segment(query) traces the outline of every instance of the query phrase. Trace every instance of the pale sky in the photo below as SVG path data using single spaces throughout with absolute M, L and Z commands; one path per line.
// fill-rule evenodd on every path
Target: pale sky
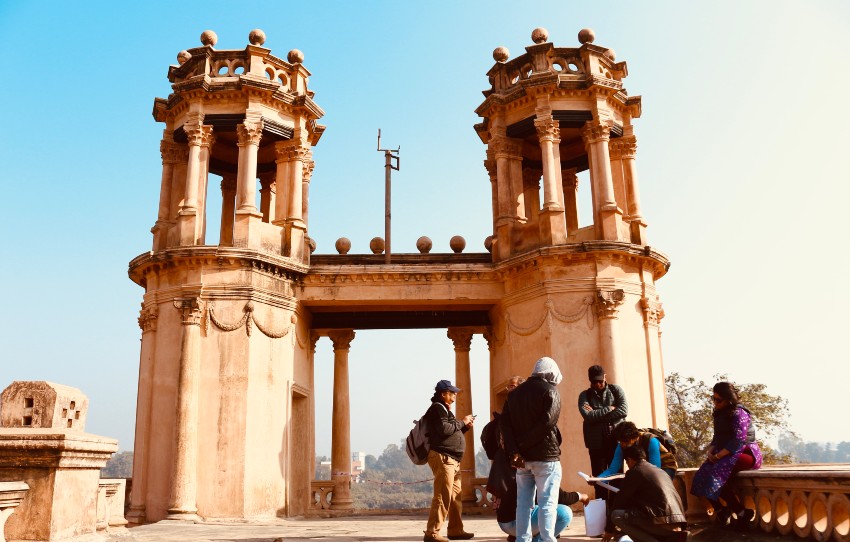
M 563 2 L 242 2 L 120 3 L 110 2 L 0 2 L 0 39 L 7 82 L 0 87 L 6 127 L 0 134 L 4 245 L 0 277 L 0 389 L 14 380 L 48 380 L 81 388 L 91 399 L 87 431 L 117 438 L 121 449 L 132 449 L 140 332 L 136 320 L 143 291 L 126 277 L 127 262 L 150 247 L 158 200 L 161 128 L 151 117 L 153 99 L 168 96 L 167 70 L 180 50 L 200 46 L 199 34 L 208 27 L 219 35 L 218 49 L 244 49 L 250 29 L 263 28 L 273 53 L 282 58 L 293 47 L 302 50 L 327 130 L 316 150 L 310 200 L 310 232 L 321 253 L 333 253 L 337 237 L 350 237 L 354 253 L 366 253 L 370 238 L 383 235 L 383 156 L 375 151 L 375 132 L 381 127 L 386 145 L 402 145 L 402 167 L 393 184 L 393 251 L 413 252 L 419 235 L 432 237 L 435 252 L 448 252 L 449 237 L 463 234 L 469 251 L 480 252 L 491 227 L 489 181 L 483 166 L 484 148 L 472 129 L 496 46 L 508 46 L 512 59 L 530 45 L 532 28 L 545 26 L 556 46 L 576 47 L 580 28 L 594 28 L 597 45 L 613 48 L 629 67 L 628 92 L 643 97 L 643 116 L 634 123 L 639 146 L 637 165 L 649 244 L 669 255 L 673 267 L 658 284 L 667 317 L 662 321 L 665 369 L 708 380 L 723 372 L 739 383 L 765 383 L 769 392 L 788 398 L 792 413 L 788 426 L 807 441 L 850 441 L 850 424 L 831 422 L 847 411 L 844 392 L 850 382 L 848 256 L 844 241 L 850 192 L 847 159 L 850 119 L 844 93 L 850 86 L 850 3 L 845 1 Z M 454 353 L 444 330 L 358 332 L 351 351 L 352 449 L 378 455 L 388 443 L 398 443 L 425 408 L 436 380 L 454 377 Z M 317 454 L 330 454 L 332 351 L 325 337 L 317 350 Z M 472 350 L 473 410 L 486 418 L 488 375 L 485 342 L 476 336 Z

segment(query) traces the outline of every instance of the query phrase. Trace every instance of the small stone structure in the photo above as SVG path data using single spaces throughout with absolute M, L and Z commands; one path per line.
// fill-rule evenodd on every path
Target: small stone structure
M 28 486 L 28 491 L 18 501 L 14 515 L 3 507 L 4 487 L 0 487 L 0 518 L 8 517 L 5 528 L 6 535 L 12 540 L 52 541 L 92 534 L 100 530 L 123 528 L 122 517 L 110 521 L 110 512 L 123 511 L 123 492 L 119 491 L 123 480 L 100 481 L 100 472 L 117 448 L 117 441 L 83 432 L 88 404 L 88 398 L 78 389 L 42 381 L 32 382 L 14 382 L 0 394 L 0 486 L 15 483 Z
M 3 406 L 0 416 L 0 426 L 11 428 L 15 427 L 28 428 L 60 428 L 84 431 L 89 400 L 79 389 L 44 381 L 27 382 L 15 381 L 0 394 L 0 402 Z

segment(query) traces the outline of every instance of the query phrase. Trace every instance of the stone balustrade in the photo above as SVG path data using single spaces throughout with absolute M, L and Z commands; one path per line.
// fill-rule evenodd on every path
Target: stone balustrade
M 0 482 L 0 542 L 5 542 L 5 525 L 7 520 L 21 503 L 30 487 L 25 482 Z
M 754 525 L 763 531 L 812 539 L 823 542 L 830 540 L 837 542 L 850 542 L 850 464 L 824 464 L 820 465 L 789 465 L 765 467 L 759 470 L 739 473 L 733 480 L 746 507 L 757 510 Z M 710 506 L 704 501 L 691 496 L 689 492 L 696 469 L 680 469 L 677 485 L 687 500 L 688 516 L 691 521 L 704 519 Z
M 331 499 L 333 494 L 334 484 L 334 480 L 315 480 L 311 482 L 311 487 L 310 510 L 330 510 L 331 504 Z
M 126 531 L 126 526 L 128 523 L 124 516 L 124 509 L 127 479 L 100 479 L 98 486 L 97 515 L 96 526 L 96 531 L 101 532 L 106 531 L 112 534 Z

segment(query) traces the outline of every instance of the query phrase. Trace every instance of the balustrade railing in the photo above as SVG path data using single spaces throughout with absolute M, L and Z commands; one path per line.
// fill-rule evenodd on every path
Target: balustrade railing
M 0 542 L 6 542 L 5 533 L 4 535 L 6 522 L 23 500 L 30 486 L 23 482 L 0 482 Z

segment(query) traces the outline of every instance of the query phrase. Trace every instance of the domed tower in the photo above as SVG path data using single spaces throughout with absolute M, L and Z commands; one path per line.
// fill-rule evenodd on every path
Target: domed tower
M 300 344 L 295 336 L 309 337 L 309 315 L 301 320 L 292 285 L 308 270 L 312 242 L 307 235 L 308 191 L 313 164 L 311 151 L 325 128 L 317 123 L 324 113 L 314 101 L 301 51 L 291 50 L 285 61 L 264 48 L 265 33 L 253 30 L 246 49 L 215 50 L 216 34 L 208 30 L 201 35 L 202 47 L 181 51 L 167 75 L 173 90 L 167 99 L 155 99 L 153 116 L 165 125 L 161 143 L 162 173 L 158 215 L 153 230 L 153 249 L 130 262 L 129 276 L 146 290 L 139 320 L 142 336 L 132 497 L 129 518 L 134 522 L 196 518 L 269 516 L 302 513 L 306 509 L 313 462 L 312 371 L 307 338 Z M 212 175 L 221 178 L 222 209 L 207 209 L 206 201 Z M 206 245 L 208 215 L 221 212 L 218 245 Z
M 527 375 L 536 358 L 547 354 L 559 362 L 563 371 L 561 429 L 565 437 L 564 469 L 587 469 L 581 436 L 582 418 L 573 406 L 581 390 L 588 388 L 587 367 L 599 363 L 606 369 L 609 381 L 624 386 L 630 407 L 629 418 L 640 424 L 667 426 L 666 407 L 658 323 L 663 314 L 655 283 L 669 268 L 667 257 L 648 246 L 645 221 L 641 211 L 635 163 L 636 139 L 632 121 L 641 115 L 641 97 L 628 95 L 622 83 L 628 73 L 626 63 L 616 61 L 614 51 L 594 44 L 594 33 L 587 28 L 579 33 L 579 48 L 561 48 L 548 41 L 548 31 L 539 27 L 532 34 L 532 42 L 522 55 L 510 59 L 508 50 L 501 46 L 494 51 L 495 64 L 487 73 L 491 85 L 476 112 L 484 121 L 474 127 L 487 148 L 485 164 L 492 186 L 493 232 L 490 245 L 493 263 L 503 278 L 505 291 L 502 301 L 491 312 L 494 336 L 491 342 L 494 403 L 498 405 L 500 384 L 513 374 Z M 578 189 L 579 177 L 589 177 L 590 201 L 581 206 Z M 580 228 L 579 209 L 593 209 L 590 224 Z

